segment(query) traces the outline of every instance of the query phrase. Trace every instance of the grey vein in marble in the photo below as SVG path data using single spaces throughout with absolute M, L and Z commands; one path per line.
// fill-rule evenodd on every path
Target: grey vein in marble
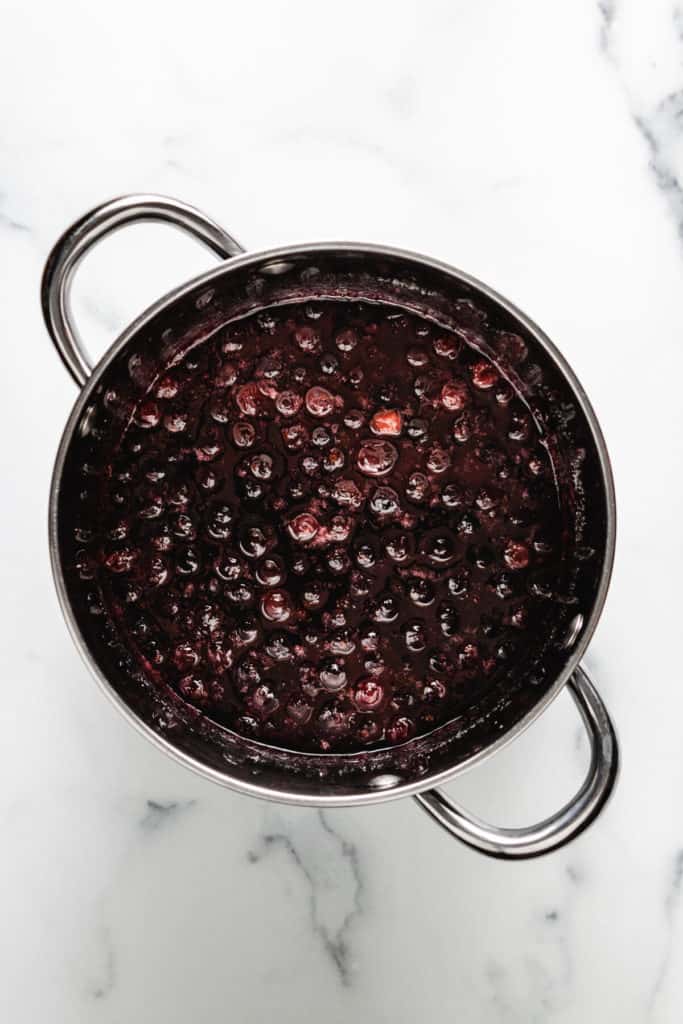
M 666 942 L 664 951 L 648 1001 L 649 1012 L 653 1011 L 669 974 L 674 941 L 674 935 L 683 879 L 683 849 L 679 849 L 675 856 L 664 906 L 664 911 L 666 926 Z
M 102 926 L 100 933 L 100 940 L 103 953 L 101 975 L 97 982 L 91 986 L 91 994 L 94 1000 L 103 1000 L 110 994 L 116 982 L 116 960 L 111 932 L 108 927 Z
M 601 49 L 605 52 L 608 50 L 610 33 L 614 20 L 616 11 L 616 0 L 598 0 L 598 6 L 602 19 L 602 24 L 600 30 L 600 43 Z
M 602 19 L 600 34 L 600 47 L 616 70 L 627 98 L 630 115 L 649 151 L 649 163 L 657 186 L 665 196 L 675 221 L 678 234 L 683 240 L 683 176 L 677 171 L 677 158 L 681 133 L 683 129 L 683 73 L 681 77 L 682 88 L 665 93 L 651 109 L 643 109 L 635 104 L 626 75 L 618 56 L 614 53 L 611 45 L 614 26 L 617 15 L 617 0 L 597 0 Z M 677 6 L 671 12 L 672 27 L 679 42 L 683 44 L 683 9 Z
M 112 307 L 107 307 L 105 303 L 101 300 L 94 299 L 86 295 L 80 299 L 80 304 L 87 315 L 96 323 L 112 334 L 117 333 L 121 328 L 123 321 L 123 317 Z
M 31 229 L 29 225 L 8 213 L 0 209 L 0 227 L 13 232 L 31 233 Z M 4 207 L 6 204 L 6 195 L 0 192 L 0 205 Z
M 355 917 L 362 911 L 363 882 L 357 846 L 342 837 L 333 827 L 323 811 L 319 810 L 315 815 L 289 823 L 287 828 L 269 829 L 260 836 L 259 849 L 249 851 L 248 858 L 251 864 L 259 864 L 271 849 L 279 848 L 284 850 L 305 880 L 308 888 L 309 910 L 312 927 L 335 970 L 341 984 L 346 987 L 352 983 L 353 963 L 350 933 Z M 310 830 L 311 821 L 317 821 L 322 828 L 323 836 L 318 828 Z
M 146 831 L 154 831 L 165 825 L 169 820 L 177 816 L 177 814 L 192 807 L 196 804 L 196 800 L 191 800 L 183 802 L 172 801 L 164 802 L 149 799 L 145 802 L 147 808 L 146 812 L 139 822 L 141 828 Z

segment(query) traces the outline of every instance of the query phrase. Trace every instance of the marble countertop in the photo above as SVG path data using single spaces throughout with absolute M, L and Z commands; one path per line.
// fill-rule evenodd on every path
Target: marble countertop
M 3 5 L 4 50 L 0 71 L 0 312 L 4 357 L 2 473 L 2 662 L 0 1016 L 9 1024 L 282 1022 L 505 1023 L 678 1022 L 683 994 L 683 758 L 680 660 L 681 542 L 683 195 L 683 12 L 672 0 L 418 2 L 212 4 L 18 4 Z M 567 849 L 528 864 L 493 862 L 448 838 L 410 801 L 324 812 L 269 805 L 204 783 L 148 745 L 103 699 L 66 633 L 50 578 L 45 523 L 51 463 L 75 393 L 43 330 L 37 294 L 43 262 L 57 234 L 91 205 L 126 191 L 158 191 L 203 207 L 250 248 L 335 237 L 375 241 L 425 252 L 462 267 L 510 297 L 544 327 L 576 369 L 601 419 L 614 464 L 619 508 L 618 550 L 610 597 L 585 661 L 616 720 L 624 756 L 619 788 L 601 820 Z M 565 694 L 513 745 L 448 788 L 464 804 L 502 824 L 525 824 L 559 807 L 586 770 L 587 745 L 570 698 Z M 75 309 L 93 352 L 101 352 L 125 323 L 157 296 L 211 263 L 202 248 L 160 226 L 124 232 L 101 247 L 79 274 Z

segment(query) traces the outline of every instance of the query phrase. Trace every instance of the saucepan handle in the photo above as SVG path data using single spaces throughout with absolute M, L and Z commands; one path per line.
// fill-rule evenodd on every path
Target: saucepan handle
M 193 207 L 171 198 L 149 194 L 136 194 L 116 198 L 97 207 L 86 214 L 64 233 L 53 248 L 47 261 L 42 280 L 41 291 L 43 315 L 49 333 L 68 371 L 79 386 L 84 386 L 92 370 L 92 364 L 74 323 L 70 305 L 70 289 L 74 273 L 83 256 L 101 239 L 127 224 L 149 221 L 161 221 L 182 229 L 197 238 L 221 258 L 227 258 L 245 252 L 235 239 L 212 220 Z
M 476 850 L 496 858 L 517 859 L 532 858 L 549 852 L 566 844 L 590 824 L 605 806 L 616 781 L 619 759 L 617 738 L 606 707 L 583 669 L 579 667 L 570 679 L 568 685 L 588 733 L 591 747 L 590 765 L 584 782 L 577 794 L 558 812 L 536 825 L 522 828 L 501 828 L 487 824 L 451 802 L 440 789 L 432 789 L 417 795 L 416 799 L 429 814 L 452 835 Z

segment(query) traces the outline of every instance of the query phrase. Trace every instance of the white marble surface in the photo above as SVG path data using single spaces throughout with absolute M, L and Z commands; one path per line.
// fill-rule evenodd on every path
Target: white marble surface
M 2 432 L 2 725 L 0 807 L 0 1019 L 9 1024 L 284 1022 L 554 1022 L 679 1022 L 683 992 L 683 801 L 683 702 L 680 667 L 683 317 L 683 10 L 670 0 L 522 0 L 312 3 L 32 3 L 0 1 L 0 323 L 3 341 Z M 412 801 L 326 813 L 269 806 L 201 782 L 151 748 L 105 702 L 78 658 L 61 621 L 49 573 L 44 521 L 51 464 L 75 392 L 48 343 L 40 318 L 37 287 L 45 255 L 59 232 L 85 209 L 112 195 L 137 189 L 172 193 L 204 208 L 251 247 L 337 236 L 391 243 L 442 257 L 472 272 L 515 300 L 546 328 L 575 367 L 595 404 L 613 456 L 620 512 L 618 553 L 611 594 L 586 661 L 617 721 L 624 753 L 619 792 L 600 821 L 566 851 L 523 865 L 492 862 L 458 845 L 434 827 Z M 501 823 L 520 824 L 554 809 L 581 779 L 587 747 L 565 694 L 521 740 L 450 788 L 459 799 Z M 95 351 L 151 299 L 208 264 L 206 253 L 165 229 L 152 226 L 109 241 L 79 276 L 77 313 Z

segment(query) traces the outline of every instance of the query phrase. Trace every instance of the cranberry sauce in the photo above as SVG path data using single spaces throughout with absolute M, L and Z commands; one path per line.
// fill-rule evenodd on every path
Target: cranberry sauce
M 147 677 L 225 727 L 268 744 L 312 752 L 342 752 L 398 744 L 451 720 L 509 675 L 523 674 L 551 626 L 554 613 L 547 582 L 561 575 L 563 559 L 561 519 L 552 463 L 524 401 L 485 356 L 468 343 L 468 330 L 449 332 L 395 307 L 344 301 L 318 301 L 272 308 L 232 323 L 192 349 L 141 392 L 107 393 L 104 403 L 131 402 L 131 415 L 101 479 L 97 533 L 89 545 L 87 578 L 95 579 L 106 616 Z M 525 342 L 515 335 L 500 335 L 510 365 L 525 358 Z M 134 356 L 128 369 L 134 381 L 138 367 Z

